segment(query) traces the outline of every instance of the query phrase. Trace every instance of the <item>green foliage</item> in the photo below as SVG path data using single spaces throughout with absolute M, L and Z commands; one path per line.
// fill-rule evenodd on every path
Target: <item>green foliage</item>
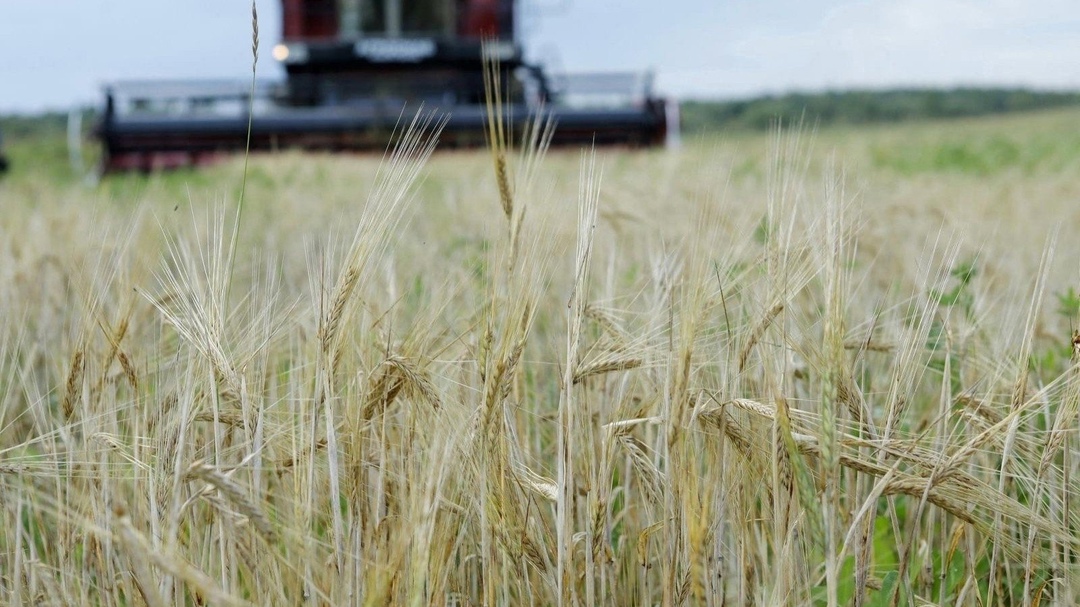
M 725 102 L 703 101 L 686 101 L 682 110 L 684 131 L 694 133 L 721 130 L 764 130 L 774 127 L 779 120 L 785 124 L 805 123 L 823 126 L 892 123 L 922 119 L 956 118 L 1053 108 L 1080 104 L 1080 93 L 1066 92 L 1039 92 L 1023 89 L 991 89 L 960 88 L 949 90 L 921 89 L 903 89 L 880 91 L 834 91 L 816 94 L 798 93 Z
M 69 160 L 67 141 L 67 125 L 68 117 L 66 113 L 50 112 L 36 115 L 0 115 L 0 154 L 6 157 L 9 163 L 8 179 L 17 179 L 22 176 L 31 175 L 35 178 L 45 177 L 52 183 L 65 183 L 78 181 L 82 176 L 73 175 Z M 87 108 L 83 113 L 82 120 L 84 141 L 88 139 L 96 114 Z M 88 169 L 92 167 L 97 150 L 84 148 Z
M 1072 363 L 1072 344 L 1070 340 L 1062 339 L 1046 345 L 1042 350 L 1033 352 L 1028 362 L 1029 369 L 1043 377 L 1051 377 L 1063 373 Z M 1080 311 L 1080 294 L 1071 286 L 1063 291 L 1059 291 L 1054 294 L 1058 304 L 1057 314 L 1071 326 L 1074 324 Z
M 1029 172 L 1039 167 L 1060 168 L 1067 163 L 1075 161 L 1080 153 L 1080 139 L 1075 134 L 1058 133 L 1050 135 L 1042 134 L 1033 136 L 1027 134 L 1007 135 L 1001 134 L 970 136 L 944 139 L 936 138 L 926 141 L 908 141 L 874 145 L 871 151 L 871 159 L 875 166 L 908 175 L 932 172 L 950 172 L 984 176 L 1011 169 Z
M 961 309 L 966 315 L 970 316 L 974 300 L 969 288 L 972 281 L 977 274 L 977 269 L 974 259 L 956 264 L 949 273 L 952 278 L 952 288 L 946 291 L 941 291 L 931 288 L 930 293 L 931 298 L 937 301 L 940 306 Z
M 931 288 L 929 294 L 942 310 L 956 310 L 966 318 L 971 319 L 973 315 L 974 299 L 970 286 L 977 273 L 975 259 L 957 263 L 950 271 L 950 288 L 943 290 Z M 933 354 L 927 364 L 928 368 L 943 374 L 948 373 L 954 396 L 960 392 L 962 380 L 960 372 L 961 364 L 960 358 L 953 350 L 948 342 L 947 319 L 940 315 L 931 324 L 927 340 L 927 348 Z
M 1080 312 L 1080 294 L 1071 286 L 1064 292 L 1059 291 L 1055 295 L 1059 305 L 1058 310 L 1058 314 L 1070 321 L 1074 320 Z
M 47 112 L 46 113 L 27 115 L 20 114 L 14 115 L 0 115 L 0 130 L 8 142 L 24 139 L 31 139 L 52 136 L 62 136 L 66 133 L 68 116 L 65 112 Z M 84 110 L 84 124 L 91 124 L 94 114 L 89 110 Z
M 881 585 L 880 589 L 868 588 L 865 605 L 885 607 L 889 605 L 892 591 L 898 579 L 899 556 L 896 548 L 902 541 L 893 534 L 893 529 L 888 517 L 882 514 L 875 518 L 873 532 L 871 536 L 873 560 L 870 571 L 871 577 L 877 578 Z M 840 604 L 851 604 L 856 591 L 855 582 L 855 557 L 849 557 L 845 559 L 838 578 L 842 581 L 837 591 Z M 820 585 L 814 588 L 814 604 L 824 604 L 827 598 L 825 585 Z
M 880 167 L 892 169 L 907 174 L 914 174 L 924 172 L 955 172 L 982 175 L 992 174 L 1001 170 L 1019 165 L 1023 158 L 1020 145 L 1014 141 L 1001 136 L 982 140 L 942 141 L 921 145 L 878 147 L 872 151 L 874 163 Z
M 755 228 L 753 235 L 754 241 L 762 245 L 767 244 L 774 230 L 772 225 L 770 224 L 768 215 L 763 215 L 761 219 Z

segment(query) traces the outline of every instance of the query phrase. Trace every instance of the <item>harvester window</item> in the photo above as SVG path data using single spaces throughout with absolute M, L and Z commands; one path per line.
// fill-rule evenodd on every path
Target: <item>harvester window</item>
M 432 37 L 451 37 L 455 34 L 456 14 L 455 2 L 444 0 L 339 0 L 340 29 L 342 37 L 353 38 L 366 36 L 389 37 L 415 36 Z

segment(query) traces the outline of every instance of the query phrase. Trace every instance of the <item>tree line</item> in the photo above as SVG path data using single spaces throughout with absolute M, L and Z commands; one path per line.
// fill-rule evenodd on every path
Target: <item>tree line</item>
M 771 128 L 781 119 L 784 123 L 799 122 L 821 126 L 890 123 L 922 119 L 942 119 L 1039 110 L 1080 104 L 1080 92 L 1044 91 L 1016 88 L 957 88 L 953 89 L 899 89 L 879 91 L 859 90 L 816 93 L 795 93 L 729 101 L 688 100 L 681 103 L 683 130 L 688 133 L 718 130 L 765 130 Z

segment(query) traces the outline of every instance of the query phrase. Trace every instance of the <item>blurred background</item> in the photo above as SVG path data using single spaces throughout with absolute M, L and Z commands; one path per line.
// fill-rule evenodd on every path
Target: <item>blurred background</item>
M 728 99 L 794 92 L 817 92 L 861 88 L 991 86 L 1067 89 L 1080 88 L 1080 8 L 1071 0 L 683 0 L 660 2 L 611 0 L 519 0 L 517 28 L 528 57 L 557 71 L 656 70 L 658 89 L 684 99 Z M 147 2 L 143 0 L 39 0 L 0 4 L 0 114 L 66 110 L 72 105 L 100 103 L 100 86 L 112 80 L 188 78 L 245 78 L 250 72 L 250 4 L 244 0 L 185 0 L 181 2 Z M 262 77 L 280 77 L 282 71 L 269 54 L 281 35 L 280 0 L 258 0 L 262 44 L 259 70 Z
M 648 73 L 651 87 L 637 98 L 657 102 L 639 117 L 653 122 L 636 141 L 665 142 L 666 124 L 680 124 L 682 134 L 768 129 L 778 118 L 807 120 L 820 126 L 973 116 L 1080 104 L 1080 12 L 1074 0 L 675 0 L 667 2 L 630 2 L 623 0 L 515 0 L 512 27 L 524 63 L 541 67 L 546 76 L 577 72 Z M 33 2 L 0 2 L 0 130 L 9 142 L 44 132 L 69 133 L 69 148 L 77 129 L 87 136 L 106 105 L 104 87 L 113 82 L 229 79 L 242 84 L 251 77 L 251 3 L 246 0 L 191 0 L 168 2 L 137 0 L 37 0 Z M 260 31 L 258 78 L 275 84 L 287 80 L 283 64 L 272 55 L 283 38 L 284 7 L 302 0 L 256 0 Z M 356 0 L 315 0 L 341 12 L 369 6 Z M 294 88 L 286 93 L 290 105 L 329 106 L 327 99 L 299 99 Z M 452 0 L 460 16 L 464 6 L 508 6 L 493 0 Z M 421 7 L 420 0 L 385 0 L 404 12 Z

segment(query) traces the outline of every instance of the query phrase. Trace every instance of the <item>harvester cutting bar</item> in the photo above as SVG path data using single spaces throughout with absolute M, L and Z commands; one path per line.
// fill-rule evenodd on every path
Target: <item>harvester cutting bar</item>
M 417 113 L 433 115 L 447 121 L 440 137 L 440 147 L 479 147 L 486 143 L 487 108 L 483 105 L 444 105 L 384 99 L 353 102 L 347 105 L 299 107 L 280 104 L 275 99 L 283 94 L 273 82 L 258 85 L 254 105 L 249 101 L 250 83 L 176 83 L 161 86 L 144 83 L 112 86 L 98 134 L 104 145 L 105 171 L 154 170 L 204 164 L 226 154 L 245 150 L 248 139 L 248 110 L 252 107 L 250 149 L 257 152 L 292 149 L 338 151 L 383 150 L 390 144 L 394 134 Z M 550 118 L 555 123 L 552 145 L 586 144 L 643 146 L 662 145 L 668 129 L 665 102 L 643 98 L 621 105 L 612 104 L 607 90 L 604 103 L 589 103 L 587 94 L 575 99 L 574 105 L 508 105 L 502 110 L 513 131 L 518 134 L 531 121 Z

